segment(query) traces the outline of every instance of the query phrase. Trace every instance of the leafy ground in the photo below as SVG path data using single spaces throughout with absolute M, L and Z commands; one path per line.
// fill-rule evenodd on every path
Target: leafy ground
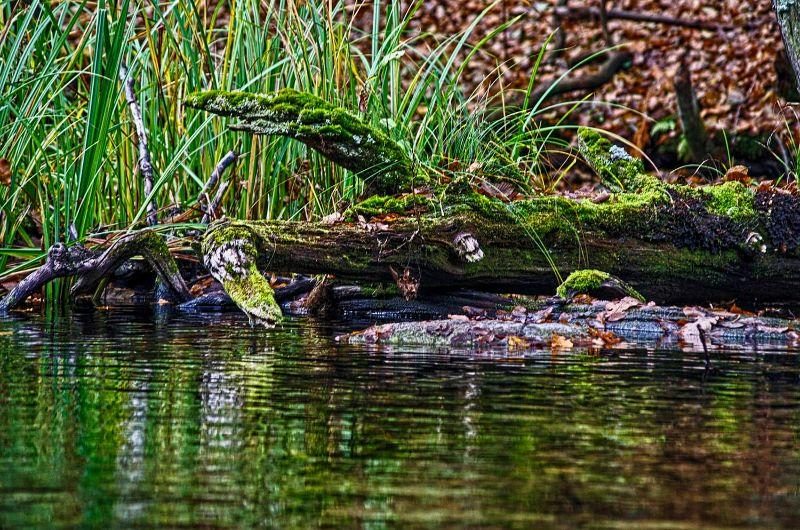
M 608 8 L 726 25 L 731 27 L 716 32 L 634 21 L 609 20 L 609 28 L 615 44 L 624 46 L 633 53 L 632 65 L 592 95 L 599 102 L 614 102 L 614 107 L 599 104 L 576 114 L 581 124 L 600 126 L 631 140 L 641 147 L 663 143 L 680 134 L 675 126 L 676 100 L 671 81 L 681 61 L 687 61 L 703 109 L 702 115 L 709 130 L 762 138 L 777 132 L 780 137 L 788 133 L 784 118 L 792 115 L 779 93 L 775 62 L 782 49 L 780 35 L 770 2 L 749 2 L 742 0 L 619 0 L 608 2 Z M 473 41 L 504 22 L 519 17 L 518 21 L 490 42 L 471 64 L 463 78 L 479 89 L 504 87 L 524 88 L 534 67 L 537 52 L 546 36 L 557 27 L 553 17 L 556 0 L 538 1 L 511 0 L 500 2 L 492 12 L 479 21 Z M 487 2 L 447 0 L 424 1 L 410 27 L 424 35 L 419 44 L 422 49 L 468 26 L 486 6 Z M 553 79 L 565 71 L 578 58 L 607 47 L 599 21 L 589 19 L 563 20 L 566 51 L 554 60 L 549 60 L 539 68 L 539 81 Z M 598 7 L 599 2 L 574 2 L 570 5 Z M 572 93 L 571 98 L 581 98 L 588 94 Z M 793 142 L 787 138 L 779 138 L 787 145 Z M 495 72 L 502 72 L 499 84 Z M 643 113 L 653 120 L 645 119 L 638 113 Z M 659 120 L 663 124 L 652 129 Z

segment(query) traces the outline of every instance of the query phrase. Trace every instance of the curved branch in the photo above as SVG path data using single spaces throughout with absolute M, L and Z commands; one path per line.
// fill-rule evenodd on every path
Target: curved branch
M 45 264 L 22 280 L 0 303 L 0 313 L 4 313 L 19 306 L 32 294 L 54 279 L 70 276 L 79 276 L 72 290 L 73 294 L 88 292 L 103 278 L 111 274 L 133 256 L 141 255 L 157 273 L 159 277 L 172 291 L 180 302 L 189 299 L 189 291 L 162 237 L 148 229 L 126 235 L 118 239 L 105 251 L 101 252 L 85 249 L 81 244 L 68 247 L 59 242 L 49 249 Z

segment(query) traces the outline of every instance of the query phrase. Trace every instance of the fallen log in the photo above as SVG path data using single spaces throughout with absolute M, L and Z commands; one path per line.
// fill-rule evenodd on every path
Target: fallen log
M 472 192 L 443 193 L 443 199 L 409 194 L 399 197 L 372 197 L 352 207 L 341 222 L 227 221 L 211 226 L 203 242 L 204 263 L 242 309 L 256 320 L 278 320 L 281 314 L 260 271 L 334 274 L 339 280 L 359 282 L 392 281 L 391 269 L 409 269 L 421 284 L 421 293 L 465 287 L 498 292 L 551 295 L 560 281 L 557 271 L 563 273 L 592 266 L 624 279 L 648 299 L 663 303 L 704 303 L 736 299 L 739 303 L 800 302 L 797 274 L 800 269 L 800 202 L 794 193 L 770 187 L 752 189 L 737 181 L 703 187 L 672 185 L 644 173 L 642 163 L 591 130 L 581 130 L 581 151 L 614 195 L 600 204 L 557 196 L 540 196 L 508 203 Z M 413 207 L 418 215 L 371 223 L 356 221 L 361 212 L 399 214 Z
M 382 324 L 337 337 L 340 342 L 352 344 L 375 344 L 408 346 L 459 347 L 520 352 L 535 349 L 561 350 L 576 347 L 603 348 L 626 342 L 626 346 L 667 347 L 705 352 L 720 347 L 795 346 L 800 338 L 797 321 L 697 308 L 659 307 L 652 304 L 644 305 L 633 299 L 625 299 L 615 302 L 597 301 L 587 304 L 577 304 L 550 302 L 530 309 L 520 306 L 509 312 L 499 312 L 496 316 L 468 318 L 458 315 L 442 320 Z

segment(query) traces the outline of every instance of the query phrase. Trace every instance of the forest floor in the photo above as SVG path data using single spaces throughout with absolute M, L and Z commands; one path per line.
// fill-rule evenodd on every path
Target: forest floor
M 608 9 L 721 25 L 719 30 L 703 30 L 660 24 L 611 19 L 608 26 L 614 45 L 623 45 L 633 53 L 632 65 L 594 93 L 594 100 L 617 103 L 615 108 L 598 105 L 580 115 L 581 125 L 600 126 L 630 139 L 643 138 L 641 112 L 654 120 L 670 119 L 676 115 L 676 104 L 671 82 L 681 61 L 687 62 L 702 108 L 702 114 L 709 128 L 754 136 L 769 134 L 782 127 L 785 101 L 781 98 L 775 66 L 776 59 L 783 51 L 779 30 L 770 2 L 751 2 L 739 0 L 617 0 L 608 2 Z M 520 16 L 520 20 L 493 40 L 483 58 L 471 63 L 472 68 L 465 78 L 477 85 L 497 79 L 492 74 L 499 65 L 505 87 L 526 87 L 539 49 L 548 35 L 557 27 L 554 12 L 558 0 L 509 0 L 502 2 L 481 20 L 473 39 L 479 39 L 505 20 Z M 463 30 L 488 4 L 476 1 L 433 0 L 424 2 L 413 24 L 416 30 L 438 40 Z M 561 19 L 565 33 L 565 51 L 557 59 L 548 61 L 539 70 L 542 81 L 562 74 L 577 58 L 608 47 L 599 21 L 580 17 Z M 597 7 L 599 2 L 571 1 L 569 7 Z

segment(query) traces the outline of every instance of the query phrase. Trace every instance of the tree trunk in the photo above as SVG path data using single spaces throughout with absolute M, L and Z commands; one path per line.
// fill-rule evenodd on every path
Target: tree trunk
M 800 88 L 800 4 L 793 0 L 775 0 L 774 4 L 784 44 L 786 48 L 786 52 L 793 69 L 798 88 Z
M 571 215 L 566 204 L 564 209 L 556 207 L 538 214 L 537 222 L 549 227 L 538 236 L 544 251 L 522 223 L 493 220 L 470 214 L 425 220 L 421 225 L 411 219 L 399 220 L 378 231 L 372 231 L 353 223 L 325 224 L 274 221 L 234 222 L 216 226 L 206 239 L 217 241 L 255 241 L 257 269 L 275 272 L 322 273 L 335 275 L 339 280 L 359 282 L 392 282 L 390 267 L 402 270 L 407 266 L 420 282 L 420 289 L 425 292 L 463 287 L 505 293 L 553 295 L 560 281 L 553 267 L 564 276 L 571 271 L 591 266 L 624 279 L 649 299 L 662 303 L 700 303 L 735 300 L 741 303 L 800 302 L 800 260 L 793 254 L 749 252 L 745 245 L 717 249 L 679 247 L 667 240 L 670 220 L 665 219 L 665 232 L 638 235 L 623 229 L 616 232 L 602 229 L 600 220 L 578 234 L 568 220 Z M 455 239 L 466 231 L 478 242 L 484 257 L 474 262 L 463 259 Z M 631 219 L 653 215 L 643 207 L 639 212 L 632 208 L 624 214 Z

